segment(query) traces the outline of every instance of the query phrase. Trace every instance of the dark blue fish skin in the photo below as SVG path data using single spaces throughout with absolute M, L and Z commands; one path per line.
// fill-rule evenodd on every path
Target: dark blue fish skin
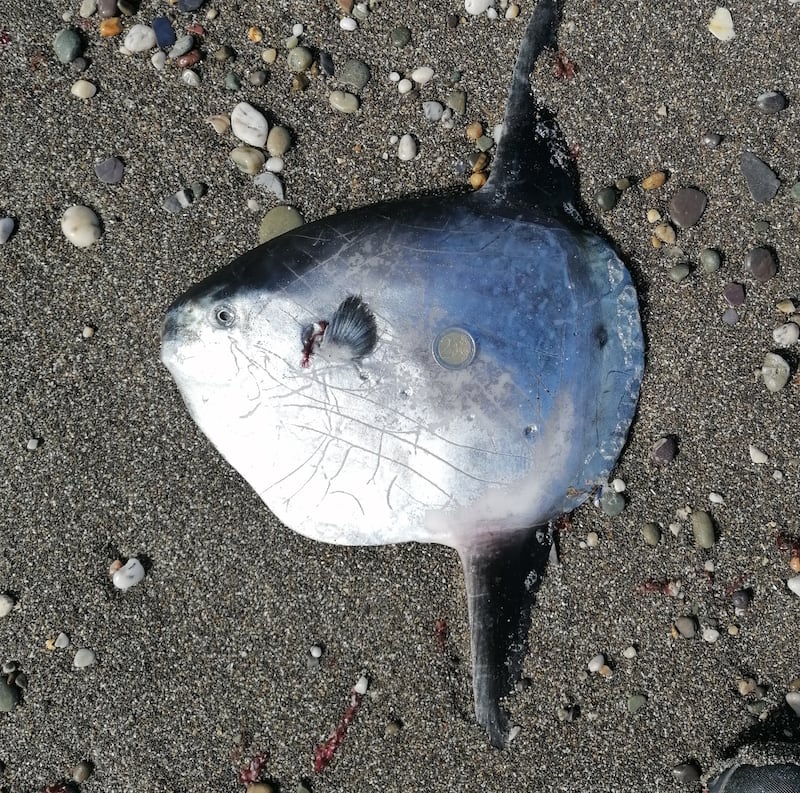
M 162 331 L 162 353 L 196 422 L 287 526 L 318 540 L 347 544 L 372 544 L 415 540 L 450 545 L 460 552 L 467 582 L 476 717 L 496 747 L 506 743 L 509 723 L 500 703 L 518 679 L 527 648 L 530 607 L 550 550 L 549 522 L 583 502 L 613 469 L 634 415 L 642 373 L 644 350 L 635 292 L 629 274 L 609 243 L 585 228 L 575 209 L 574 181 L 553 118 L 533 102 L 527 77 L 537 56 L 553 39 L 557 16 L 554 0 L 539 0 L 515 69 L 503 140 L 486 188 L 468 196 L 417 198 L 362 208 L 313 222 L 254 249 L 190 289 L 170 306 Z M 375 335 L 358 344 L 331 344 L 326 332 L 337 312 L 354 295 L 362 299 L 376 322 Z M 456 367 L 443 366 L 437 343 L 451 330 L 472 344 Z

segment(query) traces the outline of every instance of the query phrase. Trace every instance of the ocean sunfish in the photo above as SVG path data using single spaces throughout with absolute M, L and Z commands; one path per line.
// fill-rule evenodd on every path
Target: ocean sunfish
M 589 230 L 576 210 L 575 176 L 554 120 L 533 98 L 529 75 L 539 54 L 554 42 L 557 18 L 556 0 L 538 0 L 516 63 L 500 142 L 490 178 L 480 191 L 466 195 L 415 198 L 369 206 L 312 222 L 255 248 L 188 290 L 169 307 L 162 329 L 162 355 L 196 424 L 288 528 L 328 543 L 367 545 L 412 541 L 442 543 L 458 550 L 465 572 L 471 635 L 475 714 L 496 747 L 505 745 L 509 720 L 499 702 L 518 680 L 525 654 L 533 594 L 551 548 L 549 522 L 580 505 L 607 478 L 622 448 L 636 407 L 643 366 L 643 344 L 636 295 L 626 268 L 606 241 Z

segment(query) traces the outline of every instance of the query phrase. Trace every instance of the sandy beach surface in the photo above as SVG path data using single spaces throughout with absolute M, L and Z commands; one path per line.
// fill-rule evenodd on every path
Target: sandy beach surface
M 187 86 L 173 61 L 157 72 L 148 54 L 120 55 L 121 38 L 101 38 L 97 15 L 81 22 L 78 0 L 0 0 L 0 216 L 15 217 L 15 232 L 0 248 L 0 456 L 0 587 L 16 604 L 0 622 L 0 660 L 28 677 L 20 704 L 0 717 L 0 790 L 29 793 L 68 778 L 79 760 L 95 764 L 85 791 L 237 791 L 237 772 L 256 752 L 270 752 L 262 775 L 284 793 L 303 781 L 313 793 L 369 791 L 600 793 L 700 790 L 700 783 L 675 780 L 673 767 L 692 761 L 705 772 L 747 733 L 775 722 L 799 669 L 800 599 L 787 588 L 790 555 L 778 535 L 800 536 L 800 394 L 797 345 L 781 350 L 771 334 L 785 319 L 775 304 L 800 295 L 800 205 L 791 199 L 800 148 L 800 7 L 785 0 L 729 4 L 736 37 L 722 43 L 707 30 L 714 2 L 566 0 L 559 43 L 575 72 L 558 79 L 553 58 L 540 61 L 535 90 L 556 115 L 577 158 L 583 199 L 622 252 L 638 285 L 648 358 L 638 413 L 616 473 L 626 484 L 627 509 L 612 519 L 589 503 L 573 514 L 533 611 L 525 687 L 506 702 L 519 734 L 506 751 L 493 750 L 473 719 L 465 590 L 457 555 L 439 546 L 344 548 L 312 543 L 281 526 L 195 427 L 159 358 L 159 328 L 166 307 L 182 290 L 256 244 L 261 216 L 279 202 L 231 164 L 232 134 L 218 135 L 204 119 L 248 100 L 293 133 L 282 176 L 288 202 L 308 220 L 382 199 L 465 186 L 454 165 L 475 150 L 463 133 L 467 122 L 500 123 L 513 62 L 532 4 L 524 0 L 518 19 L 468 17 L 460 0 L 379 0 L 352 33 L 338 26 L 343 13 L 332 0 L 216 3 L 187 14 L 159 0 L 144 0 L 123 29 L 166 13 L 180 35 L 194 21 L 203 25 L 199 87 Z M 301 44 L 331 53 L 337 68 L 351 57 L 367 63 L 372 73 L 355 115 L 338 114 L 327 101 L 338 81 L 311 73 L 305 90 L 293 91 L 284 45 L 294 23 L 304 24 Z M 666 215 L 671 195 L 685 185 L 703 190 L 709 203 L 699 224 L 678 232 L 677 248 L 653 248 L 649 208 Z M 313 747 L 334 729 L 363 670 L 371 686 L 328 770 L 312 772 Z M 88 205 L 99 215 L 104 234 L 91 248 L 77 249 L 60 232 L 59 217 L 72 204 Z M 783 183 L 772 201 L 755 203 L 738 165 L 744 150 L 766 161 Z M 422 100 L 447 101 L 454 69 L 467 95 L 466 110 L 450 131 L 423 118 Z M 55 59 L 52 37 L 65 26 L 80 29 L 88 65 L 83 75 Z M 753 375 L 767 352 L 778 350 L 792 367 L 790 382 L 775 394 Z M 125 593 L 112 587 L 108 565 L 132 555 L 145 562 L 146 579 Z M 774 250 L 777 276 L 761 284 L 743 269 L 745 253 L 759 244 Z M 431 65 L 435 76 L 413 96 L 401 98 L 387 74 Z M 207 194 L 176 215 L 164 211 L 164 199 L 195 181 L 207 184 Z M 708 551 L 694 545 L 689 510 L 711 513 L 717 540 Z M 599 212 L 594 191 L 625 176 L 633 182 L 611 212 Z M 737 324 L 725 324 L 723 288 L 733 281 L 745 286 Z M 678 456 L 666 467 L 652 464 L 651 446 L 666 434 L 677 439 Z M 94 164 L 113 155 L 126 164 L 121 184 L 103 184 Z M 774 88 L 789 98 L 786 110 L 767 115 L 756 108 L 756 97 Z M 401 163 L 391 137 L 409 133 L 419 141 L 418 158 Z M 707 246 L 723 254 L 718 272 L 702 272 L 697 255 Z M 680 582 L 680 596 L 641 592 L 646 581 Z M 684 615 L 697 619 L 694 639 L 673 636 L 673 622 Z M 664 187 L 646 193 L 637 182 L 657 169 L 669 174 Z M 69 93 L 79 76 L 97 85 L 95 97 L 81 101 Z M 752 590 L 751 608 L 735 614 L 731 594 L 742 587 Z M 388 34 L 400 24 L 412 30 L 408 47 L 391 47 Z M 661 525 L 662 542 L 650 548 L 641 537 L 646 521 Z M 97 663 L 79 670 L 72 664 L 78 648 L 92 648 Z M 586 664 L 601 652 L 614 674 L 590 674 Z M 668 270 L 683 261 L 693 272 L 677 284 Z M 227 44 L 237 60 L 220 64 L 213 53 Z M 738 693 L 742 677 L 762 687 L 747 696 Z M 709 130 L 723 136 L 715 149 L 700 142 Z M 225 90 L 228 71 L 242 78 L 239 91 Z M 308 662 L 313 643 L 325 647 L 319 665 Z M 247 39 L 252 24 L 264 31 L 261 44 Z M 269 76 L 261 87 L 248 80 L 260 68 Z M 271 45 L 279 52 L 272 66 L 260 54 Z M 629 697 L 642 694 L 646 703 L 632 714 Z M 434 636 L 437 619 L 448 625 L 444 642 Z M 764 452 L 768 462 L 752 462 L 750 444 Z M 62 631 L 71 646 L 52 647 Z

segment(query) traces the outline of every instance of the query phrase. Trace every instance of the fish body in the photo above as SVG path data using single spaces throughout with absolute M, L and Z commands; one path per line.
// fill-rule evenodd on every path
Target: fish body
M 539 0 L 516 67 L 501 146 L 489 185 L 473 195 L 415 198 L 361 208 L 307 224 L 249 252 L 189 290 L 169 308 L 162 332 L 162 355 L 196 423 L 285 525 L 313 539 L 340 544 L 379 544 L 412 541 L 441 543 L 457 549 L 464 565 L 469 600 L 476 716 L 496 746 L 505 744 L 508 724 L 499 702 L 519 675 L 535 581 L 543 569 L 550 549 L 548 522 L 577 506 L 606 479 L 621 450 L 635 410 L 643 364 L 643 346 L 635 291 L 627 270 L 608 243 L 582 226 L 571 201 L 561 151 L 553 142 L 553 128 L 534 113 L 527 73 L 555 27 L 556 9 L 551 0 Z

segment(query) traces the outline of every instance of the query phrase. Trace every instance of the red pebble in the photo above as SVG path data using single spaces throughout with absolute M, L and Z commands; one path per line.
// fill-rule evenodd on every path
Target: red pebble
M 179 57 L 176 62 L 180 68 L 188 68 L 198 63 L 201 57 L 199 50 L 194 49 L 184 55 Z
M 187 27 L 187 32 L 195 35 L 204 36 L 205 32 L 203 26 L 198 23 L 193 23 Z

